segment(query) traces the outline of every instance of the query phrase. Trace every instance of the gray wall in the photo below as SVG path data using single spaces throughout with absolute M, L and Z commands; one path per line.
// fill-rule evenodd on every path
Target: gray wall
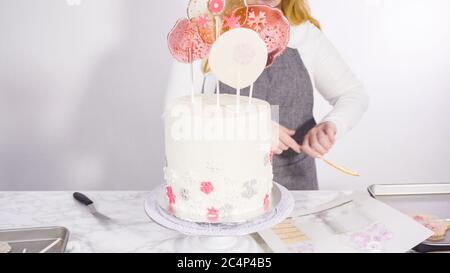
M 124 0 L 82 0 L 78 6 L 76 0 L 0 0 L 0 190 L 120 189 L 149 189 L 156 183 L 162 181 L 163 141 L 161 114 L 168 72 L 171 59 L 164 41 L 167 33 L 177 18 L 176 10 L 181 14 L 182 6 L 175 1 Z
M 0 190 L 139 189 L 149 189 L 162 182 L 163 148 L 163 136 L 161 115 L 171 59 L 165 44 L 166 34 L 185 9 L 185 0 L 156 1 L 152 0 L 0 0 Z M 450 170 L 446 161 L 450 152 L 450 78 L 448 74 L 450 67 L 449 0 L 312 0 L 313 11 L 323 24 L 324 30 L 364 82 L 372 98 L 371 108 L 359 127 L 339 142 L 329 157 L 338 162 L 358 170 L 364 175 L 361 179 L 348 178 L 319 163 L 319 175 L 323 189 L 361 189 L 373 183 L 416 182 L 450 182 Z M 316 104 L 316 114 L 319 119 L 330 107 L 318 96 Z

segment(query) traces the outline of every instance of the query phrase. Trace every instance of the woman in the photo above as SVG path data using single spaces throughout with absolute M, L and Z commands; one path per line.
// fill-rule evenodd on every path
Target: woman
M 362 85 L 320 29 L 319 23 L 311 16 L 309 8 L 305 0 L 280 0 L 278 6 L 288 19 L 291 25 L 291 37 L 289 45 L 285 52 L 277 58 L 274 64 L 265 70 L 255 84 L 254 96 L 267 101 L 272 105 L 280 105 L 279 140 L 273 148 L 274 156 L 274 180 L 292 190 L 317 190 L 318 186 L 315 159 L 325 156 L 335 144 L 336 139 L 344 135 L 356 125 L 368 107 L 368 97 L 365 93 Z M 181 75 L 190 75 L 182 65 L 175 65 L 172 71 L 172 78 L 169 88 L 169 97 L 173 97 L 175 92 L 186 90 L 189 85 L 189 78 Z M 313 116 L 313 82 L 316 89 L 333 107 L 332 111 L 317 124 Z M 236 90 L 221 84 L 221 92 L 235 94 Z M 248 95 L 248 89 L 242 91 L 242 95 Z M 262 1 L 253 0 L 248 3 Z

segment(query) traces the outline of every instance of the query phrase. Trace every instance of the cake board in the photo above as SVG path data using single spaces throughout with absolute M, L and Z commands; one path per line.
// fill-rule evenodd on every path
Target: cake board
M 151 191 L 145 201 L 145 210 L 148 216 L 158 224 L 166 228 L 177 231 L 187 236 L 173 241 L 175 252 L 182 253 L 244 253 L 261 252 L 262 250 L 253 239 L 249 235 L 272 227 L 280 223 L 291 215 L 295 205 L 294 199 L 290 192 L 284 187 L 275 182 L 271 196 L 272 203 L 270 208 L 267 213 L 254 219 L 243 222 L 229 223 L 202 223 L 183 220 L 173 215 L 166 209 L 164 196 L 165 185 L 158 186 L 155 190 Z

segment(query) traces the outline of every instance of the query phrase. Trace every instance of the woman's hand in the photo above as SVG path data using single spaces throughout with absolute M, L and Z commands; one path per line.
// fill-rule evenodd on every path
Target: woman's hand
M 318 125 L 309 131 L 305 137 L 302 145 L 301 150 L 308 155 L 315 158 L 320 158 L 327 154 L 334 145 L 336 140 L 336 136 L 337 130 L 335 125 L 331 122 L 325 122 Z
M 298 144 L 294 139 L 295 131 L 284 127 L 274 122 L 274 139 L 272 147 L 272 150 L 275 154 L 280 155 L 287 150 L 291 149 L 298 153 L 304 153 L 311 157 L 318 158 L 322 157 L 329 152 L 334 145 L 336 140 L 336 134 L 337 130 L 335 125 L 330 122 L 324 122 L 311 129 L 305 137 L 302 145 Z
M 274 122 L 273 127 L 274 136 L 273 139 L 272 150 L 274 154 L 280 155 L 284 152 L 290 149 L 291 149 L 298 153 L 301 153 L 301 148 L 299 144 L 293 139 L 294 134 L 295 136 L 295 131 L 292 130 L 284 127 Z

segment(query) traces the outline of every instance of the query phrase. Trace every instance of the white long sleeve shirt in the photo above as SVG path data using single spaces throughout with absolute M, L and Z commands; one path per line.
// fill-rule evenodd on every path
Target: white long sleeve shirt
M 322 122 L 328 121 L 334 123 L 337 128 L 338 138 L 342 137 L 357 124 L 368 107 L 369 101 L 369 97 L 365 92 L 362 84 L 355 76 L 349 67 L 329 40 L 322 31 L 309 22 L 306 22 L 298 26 L 291 28 L 291 38 L 288 46 L 298 50 L 313 82 L 315 89 L 334 107 L 322 120 Z M 188 95 L 192 87 L 190 75 L 190 65 L 174 62 L 171 72 L 166 98 L 166 102 L 176 97 Z M 201 62 L 194 62 L 194 68 L 195 90 L 204 90 L 204 92 L 214 92 L 216 83 L 216 78 L 212 75 L 208 75 L 205 79 L 201 69 Z

